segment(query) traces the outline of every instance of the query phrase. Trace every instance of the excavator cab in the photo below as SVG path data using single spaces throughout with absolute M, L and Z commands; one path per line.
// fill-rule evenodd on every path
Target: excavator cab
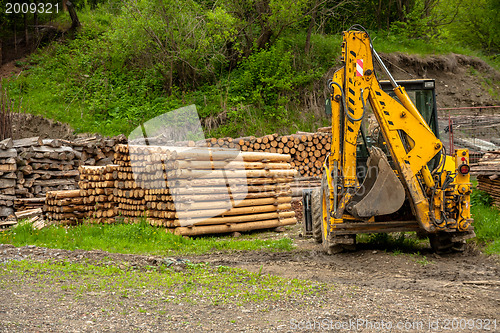
M 402 86 L 406 91 L 413 103 L 416 107 L 436 136 L 439 138 L 437 115 L 437 110 L 435 88 L 435 79 L 416 79 L 414 80 L 400 80 L 396 81 L 398 85 Z M 387 93 L 394 99 L 398 100 L 398 99 L 389 80 L 381 80 L 380 83 L 382 90 Z

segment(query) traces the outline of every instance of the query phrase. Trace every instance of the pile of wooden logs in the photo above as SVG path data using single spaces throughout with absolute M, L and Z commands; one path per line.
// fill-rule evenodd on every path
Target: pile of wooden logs
M 246 152 L 265 152 L 283 154 L 288 154 L 291 156 L 290 165 L 294 168 L 304 177 L 319 177 L 322 173 L 322 165 L 326 156 L 330 152 L 331 142 L 331 133 L 330 128 L 322 128 L 315 133 L 303 132 L 298 132 L 292 135 L 280 136 L 276 134 L 267 135 L 262 137 L 246 137 L 235 139 L 229 138 L 211 139 L 207 139 L 206 144 L 210 147 L 233 148 Z
M 14 202 L 16 198 L 15 193 L 17 174 L 17 166 L 16 161 L 17 153 L 15 149 L 13 149 L 13 143 L 11 139 L 7 139 L 0 142 L 0 220 L 6 218 L 14 213 Z
M 291 168 L 289 155 L 265 153 L 255 153 L 216 149 L 189 148 L 153 146 L 137 146 L 117 145 L 114 162 L 119 165 L 127 181 L 121 181 L 137 188 L 126 191 L 131 199 L 125 212 L 137 212 L 145 214 L 149 223 L 167 227 L 170 231 L 183 235 L 197 235 L 269 228 L 296 223 L 294 212 L 290 210 L 291 195 L 290 184 L 297 172 Z
M 23 198 L 44 197 L 48 191 L 72 190 L 77 188 L 78 171 L 77 168 L 79 164 L 80 154 L 71 147 L 66 145 L 60 140 L 51 139 L 43 140 L 37 137 L 13 140 L 14 147 L 17 151 L 17 167 L 18 165 L 16 193 L 18 198 Z
M 83 209 L 88 212 L 86 216 L 91 221 L 97 223 L 113 223 L 118 209 L 116 206 L 114 198 L 115 182 L 118 178 L 118 171 L 119 165 L 109 165 L 101 166 L 79 166 L 80 178 L 78 184 L 80 188 L 80 194 L 83 199 Z
M 472 169 L 473 173 L 477 175 L 478 185 L 478 189 L 486 192 L 490 194 L 493 199 L 493 204 L 498 208 L 500 208 L 500 151 L 493 151 L 485 154 L 477 164 L 472 165 Z
M 142 169 L 137 170 L 136 175 L 132 171 L 132 166 L 129 153 L 128 145 L 120 145 L 115 146 L 114 163 L 118 165 L 117 174 L 117 180 L 115 180 L 114 199 L 119 211 L 120 218 L 126 221 L 132 221 L 136 218 L 141 217 L 145 217 L 146 202 L 145 197 L 145 190 L 138 185 L 135 179 L 137 177 L 142 173 Z
M 290 163 L 292 167 L 299 171 L 299 174 L 305 177 L 320 177 L 322 173 L 322 164 L 331 147 L 331 127 L 324 127 L 318 129 L 316 133 L 304 132 L 297 132 L 296 134 L 281 136 L 274 134 L 267 135 L 260 137 L 249 136 L 234 139 L 229 137 L 221 138 L 211 138 L 204 140 L 175 142 L 160 136 L 148 138 L 148 143 L 152 145 L 198 147 L 206 147 L 223 148 L 239 150 L 246 152 L 263 152 L 283 154 L 289 154 L 291 157 Z M 145 140 L 143 139 L 128 142 L 131 144 L 140 144 Z
M 123 135 L 112 137 L 104 137 L 97 135 L 90 137 L 81 137 L 71 141 L 66 141 L 66 143 L 72 147 L 76 151 L 80 153 L 80 165 L 87 165 L 91 166 L 96 165 L 103 165 L 112 164 L 114 153 L 114 148 L 116 144 L 122 144 L 127 142 L 127 138 Z
M 81 195 L 79 190 L 68 190 L 64 191 L 50 191 L 46 193 L 46 198 L 43 210 L 47 219 L 50 224 L 68 225 L 72 225 L 80 223 L 87 217 L 87 207 L 84 203 L 84 199 Z

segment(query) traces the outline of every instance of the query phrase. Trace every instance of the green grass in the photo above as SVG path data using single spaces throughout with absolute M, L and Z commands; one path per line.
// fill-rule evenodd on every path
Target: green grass
M 491 196 L 485 192 L 477 189 L 477 179 L 473 178 L 471 181 L 473 185 L 473 191 L 471 197 L 471 211 L 474 222 L 474 228 L 477 240 L 485 249 L 486 253 L 491 253 L 500 254 L 500 211 L 492 206 L 493 201 Z
M 410 253 L 418 253 L 422 249 L 421 242 L 416 236 L 415 232 L 402 232 L 400 233 L 388 233 L 366 234 L 361 234 L 357 236 L 357 241 L 360 243 L 366 243 L 371 247 L 383 249 L 385 251 L 391 252 L 395 254 Z
M 294 247 L 290 238 L 284 238 L 273 240 L 247 239 L 237 239 L 229 236 L 213 237 L 186 238 L 166 232 L 164 228 L 153 227 L 144 222 L 136 224 L 122 224 L 108 225 L 86 224 L 68 227 L 54 226 L 35 231 L 30 224 L 21 224 L 16 228 L 0 231 L 0 242 L 20 246 L 31 245 L 72 250 L 78 249 L 89 250 L 97 249 L 117 253 L 169 255 L 174 254 L 200 254 L 221 251 L 250 250 L 291 251 Z
M 478 204 L 479 205 L 473 205 L 471 210 L 474 220 L 474 226 L 477 240 L 484 245 L 486 253 L 493 253 L 500 254 L 500 211 L 490 206 Z
M 51 261 L 39 262 L 28 260 L 22 261 L 12 261 L 0 265 L 0 289 L 11 287 L 12 280 L 22 284 L 34 284 L 40 286 L 40 292 L 60 291 L 77 299 L 87 297 L 88 293 L 99 294 L 110 297 L 109 307 L 123 298 L 133 299 L 145 296 L 148 291 L 155 290 L 155 300 L 148 306 L 158 311 L 163 303 L 214 304 L 234 304 L 240 306 L 248 302 L 283 301 L 294 301 L 303 302 L 305 296 L 319 295 L 329 287 L 324 285 L 296 279 L 286 279 L 275 276 L 249 272 L 245 270 L 221 266 L 214 267 L 207 264 L 188 264 L 181 269 L 164 266 L 146 267 L 139 269 L 128 268 L 124 265 L 100 263 L 77 263 L 66 261 Z M 140 312 L 145 311 L 142 304 L 135 309 Z

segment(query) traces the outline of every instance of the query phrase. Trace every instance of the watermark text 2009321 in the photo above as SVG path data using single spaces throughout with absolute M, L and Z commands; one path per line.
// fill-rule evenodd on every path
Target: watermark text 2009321
M 36 14 L 34 13 L 41 14 L 51 14 L 55 13 L 55 14 L 59 13 L 60 9 L 60 3 L 49 3 L 51 2 L 46 3 L 40 2 L 41 3 L 15 2 L 7 2 L 4 9 L 6 14 Z
M 361 331 L 378 332 L 399 331 L 403 332 L 410 331 L 444 332 L 449 331 L 453 332 L 462 331 L 474 332 L 485 331 L 495 332 L 498 328 L 496 319 L 463 319 L 454 318 L 450 319 L 446 318 L 440 319 L 394 321 L 358 319 L 340 320 L 336 320 L 328 318 L 319 318 L 321 319 L 301 320 L 290 319 L 289 326 L 291 330 L 331 331 L 329 330 L 346 331 Z

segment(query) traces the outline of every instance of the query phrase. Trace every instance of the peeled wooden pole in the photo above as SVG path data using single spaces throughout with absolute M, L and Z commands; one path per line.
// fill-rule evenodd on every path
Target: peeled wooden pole
M 200 202 L 186 203 L 176 203 L 176 208 L 179 213 L 186 210 L 194 211 L 195 210 L 204 210 L 209 209 L 224 208 L 228 209 L 232 208 L 233 203 L 229 200 L 223 200 L 221 201 Z M 276 198 L 272 197 L 270 198 L 248 199 L 236 203 L 235 207 L 252 207 L 256 206 L 269 205 L 271 204 L 276 205 L 283 204 L 291 202 L 291 197 L 278 197 Z
M 222 211 L 222 213 L 220 209 L 211 209 L 195 211 L 177 211 L 176 214 L 178 218 L 194 218 L 218 216 L 219 215 L 223 216 L 242 215 L 259 213 L 266 212 L 270 212 L 284 210 L 291 210 L 291 204 L 285 203 L 286 204 L 272 205 L 267 205 L 248 207 L 237 207 L 226 211 Z
M 263 177 L 263 178 L 286 177 L 292 177 L 296 175 L 297 171 L 292 169 L 286 170 L 287 169 L 273 170 L 216 170 L 212 171 L 200 170 L 188 170 L 180 169 L 167 172 L 167 179 L 176 178 L 190 178 L 199 179 L 208 178 L 212 179 L 221 178 L 245 178 L 243 177 L 254 178 Z
M 273 219 L 278 219 L 276 218 L 284 219 L 288 218 L 295 217 L 295 212 L 291 211 L 286 212 L 275 212 L 258 214 L 242 215 L 231 216 L 221 217 L 214 217 L 202 220 L 196 220 L 192 224 L 188 219 L 182 223 L 178 220 L 173 221 L 172 225 L 175 226 L 200 225 L 211 225 L 231 223 L 236 223 L 257 221 Z
M 223 193 L 216 193 L 204 195 L 196 195 L 196 193 L 191 194 L 187 195 L 174 195 L 173 198 L 178 202 L 191 202 L 210 201 L 232 199 L 236 200 L 249 199 L 256 199 L 261 198 L 291 196 L 292 192 L 291 190 L 276 191 L 262 192 L 237 192 L 229 191 L 229 194 L 227 190 Z
M 281 220 L 277 219 L 273 219 L 269 220 L 230 224 L 218 225 L 197 226 L 189 227 L 177 227 L 174 232 L 174 233 L 178 235 L 189 236 L 194 236 L 208 234 L 225 233 L 239 231 L 247 231 L 251 230 L 272 228 L 282 226 L 296 224 L 297 222 L 296 218 L 290 218 Z

